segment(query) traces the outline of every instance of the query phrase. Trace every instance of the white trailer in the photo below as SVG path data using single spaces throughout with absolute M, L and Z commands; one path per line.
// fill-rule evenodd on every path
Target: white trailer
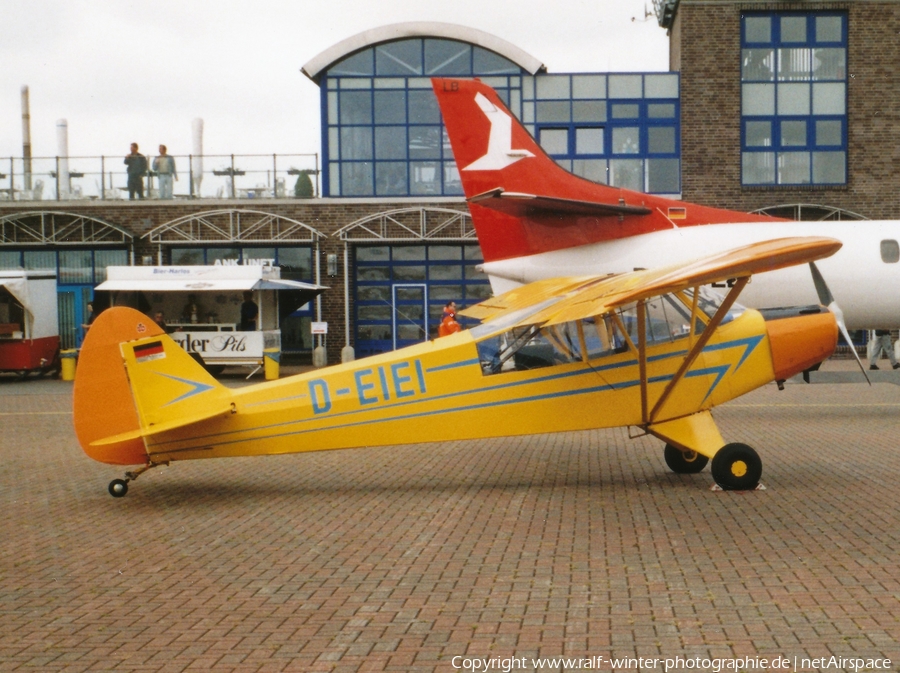
M 23 377 L 33 372 L 44 373 L 59 366 L 59 345 L 58 310 L 55 272 L 44 271 L 3 270 L 0 274 L 0 371 L 15 372 Z

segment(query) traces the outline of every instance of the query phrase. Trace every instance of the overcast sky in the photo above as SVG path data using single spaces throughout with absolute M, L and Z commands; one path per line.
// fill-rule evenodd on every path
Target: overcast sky
M 653 16 L 651 0 L 517 0 L 385 0 L 140 0 L 0 0 L 0 157 L 22 156 L 21 87 L 30 88 L 32 156 L 54 156 L 57 152 L 56 125 L 59 118 L 68 120 L 69 156 L 125 155 L 133 140 L 149 155 L 163 142 L 174 155 L 191 153 L 191 120 L 203 118 L 205 154 L 286 154 L 319 152 L 319 88 L 299 70 L 307 61 L 341 40 L 371 28 L 406 21 L 442 21 L 480 29 L 510 42 L 544 63 L 550 72 L 661 71 L 668 70 L 668 38 Z

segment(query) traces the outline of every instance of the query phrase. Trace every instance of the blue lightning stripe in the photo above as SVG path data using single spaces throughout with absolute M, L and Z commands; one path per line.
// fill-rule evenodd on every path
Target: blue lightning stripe
M 688 378 L 715 374 L 716 377 L 708 390 L 701 403 L 705 402 L 727 372 L 731 365 L 726 364 L 721 366 L 689 371 L 684 378 Z
M 191 387 L 192 389 L 162 406 L 165 407 L 209 390 L 213 389 L 214 386 L 171 375 L 160 372 L 154 372 L 159 375 L 185 384 Z
M 610 383 L 568 391 L 527 396 L 506 400 L 459 406 L 438 411 L 405 414 L 388 418 L 352 422 L 346 425 L 354 427 L 361 424 L 371 424 L 497 406 L 600 392 L 604 390 L 622 390 L 640 385 L 640 379 L 616 383 Z M 468 390 L 415 400 L 394 403 L 391 407 L 396 408 L 467 396 L 478 393 L 489 393 L 506 389 L 563 379 L 632 366 L 638 362 L 635 358 L 625 361 L 568 372 L 551 374 L 522 381 L 511 382 L 476 390 Z M 746 348 L 734 370 L 742 364 L 762 339 L 761 335 L 708 346 L 702 350 L 721 350 L 741 346 Z M 703 402 L 711 395 L 729 369 L 730 365 L 688 371 L 685 377 L 716 375 L 705 396 Z M 270 430 L 280 427 L 307 423 L 317 419 L 309 418 L 286 421 L 244 430 L 249 432 Z M 310 432 L 311 430 L 298 429 L 254 438 L 219 442 L 223 445 L 244 441 L 254 441 Z M 330 415 L 330 420 L 372 412 L 372 409 L 359 409 Z M 647 358 L 656 361 L 685 355 L 687 351 L 683 350 Z M 674 373 L 648 378 L 648 384 L 669 382 L 673 378 Z M 234 430 L 191 438 L 195 440 L 206 440 L 234 434 Z M 478 360 L 470 360 L 426 370 L 448 369 L 478 362 Z M 153 443 L 154 448 L 165 444 L 186 441 L 182 439 Z
M 706 346 L 703 351 L 714 351 L 723 350 L 743 345 L 745 348 L 744 352 L 735 367 L 735 371 L 740 368 L 749 355 L 752 353 L 763 338 L 763 335 L 757 335 L 723 343 L 710 345 Z

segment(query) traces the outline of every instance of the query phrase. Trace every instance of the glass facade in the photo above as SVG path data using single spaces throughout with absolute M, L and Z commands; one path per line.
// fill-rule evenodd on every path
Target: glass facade
M 37 248 L 17 250 L 0 250 L 0 269 L 51 270 L 57 271 L 57 285 L 96 285 L 106 280 L 106 267 L 114 265 L 128 265 L 129 256 L 126 249 L 109 249 Z
M 567 170 L 592 181 L 644 192 L 675 195 L 680 193 L 680 134 L 679 77 L 677 73 L 655 73 L 651 74 L 593 74 L 541 75 L 523 78 L 521 119 L 546 152 Z
M 742 184 L 747 185 L 824 185 L 847 184 L 847 18 L 845 13 L 825 12 L 802 13 L 790 12 L 744 13 L 741 24 L 742 140 Z
M 491 290 L 486 276 L 475 267 L 484 262 L 478 245 L 447 243 L 424 245 L 383 245 L 355 247 L 356 351 L 358 357 L 389 351 L 435 337 L 445 303 L 453 300 L 459 308 L 477 303 L 491 296 Z
M 325 195 L 369 197 L 462 195 L 462 186 L 429 78 L 435 76 L 477 77 L 495 89 L 503 101 L 556 160 L 567 169 L 594 181 L 646 191 L 673 194 L 680 193 L 679 79 L 677 73 L 540 75 L 532 76 L 511 61 L 486 49 L 453 39 L 411 38 L 371 47 L 332 64 L 321 81 Z
M 449 147 L 429 78 L 435 76 L 483 76 L 508 102 L 512 96 L 516 105 L 520 80 L 521 69 L 509 60 L 480 47 L 454 40 L 431 38 L 413 38 L 379 45 L 349 56 L 331 66 L 321 84 L 323 91 L 323 145 L 325 158 L 324 193 L 331 196 L 438 196 L 463 194 L 458 172 Z

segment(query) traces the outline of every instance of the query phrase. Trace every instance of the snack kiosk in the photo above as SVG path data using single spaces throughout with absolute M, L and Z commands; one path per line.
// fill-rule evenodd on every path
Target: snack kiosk
M 161 315 L 167 332 L 188 352 L 199 356 L 207 367 L 215 373 L 225 366 L 248 366 L 257 369 L 263 366 L 265 353 L 280 352 L 281 338 L 279 319 L 279 290 L 294 290 L 295 309 L 311 301 L 327 288 L 314 284 L 281 279 L 279 267 L 259 265 L 217 265 L 209 266 L 107 266 L 107 280 L 95 288 L 100 304 L 126 306 L 142 311 L 152 320 Z M 106 302 L 99 293 L 109 293 Z M 255 312 L 255 320 L 246 319 Z
M 59 353 L 60 343 L 58 321 L 58 310 L 55 272 L 48 271 L 2 270 L 0 274 L 0 371 L 17 373 L 23 378 L 34 371 L 43 374 L 59 366 Z

